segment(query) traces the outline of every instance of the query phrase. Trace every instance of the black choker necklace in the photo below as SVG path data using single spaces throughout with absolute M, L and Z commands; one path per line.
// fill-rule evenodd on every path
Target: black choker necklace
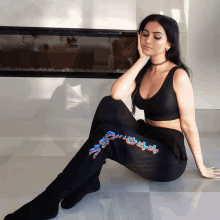
M 166 60 L 163 62 L 158 64 L 154 64 L 151 62 L 153 66 L 156 66 L 161 65 L 166 62 L 168 61 Z

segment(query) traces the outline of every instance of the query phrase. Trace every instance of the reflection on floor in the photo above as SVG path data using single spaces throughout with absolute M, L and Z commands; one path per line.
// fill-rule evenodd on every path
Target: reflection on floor
M 141 220 L 196 219 L 215 219 L 218 214 L 218 205 L 220 186 L 220 181 L 206 178 L 202 176 L 196 166 L 191 152 L 185 138 L 185 142 L 188 158 L 187 169 L 181 177 L 174 181 L 166 183 L 161 183 L 145 180 L 114 161 L 107 159 L 107 163 L 104 165 L 100 175 L 101 187 L 99 191 L 87 195 L 75 206 L 71 209 L 67 210 L 60 208 L 58 216 L 54 219 L 98 220 Z M 9 123 L 4 123 L 5 127 L 1 130 L 0 144 L 0 220 L 6 215 L 13 212 L 31 200 L 42 192 L 56 177 L 64 168 L 87 139 L 89 134 L 91 120 L 79 119 L 70 120 L 58 119 L 51 122 L 40 121 L 32 123 L 27 121 L 19 121 L 13 122 L 13 126 Z M 217 134 L 210 136 L 200 136 L 202 150 L 205 165 L 220 167 L 219 163 L 220 149 L 218 145 L 220 138 Z

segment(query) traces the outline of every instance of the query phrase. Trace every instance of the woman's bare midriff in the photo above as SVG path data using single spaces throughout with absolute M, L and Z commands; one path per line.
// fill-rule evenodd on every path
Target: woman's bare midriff
M 180 121 L 181 120 L 177 119 L 170 121 L 153 121 L 149 119 L 145 118 L 145 122 L 151 125 L 151 126 L 160 127 L 168 128 L 177 130 L 183 133 L 183 132 L 180 126 Z

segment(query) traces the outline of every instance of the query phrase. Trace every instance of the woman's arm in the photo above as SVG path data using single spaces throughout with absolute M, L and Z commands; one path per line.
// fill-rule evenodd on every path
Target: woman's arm
M 193 89 L 190 81 L 188 75 L 185 70 L 181 69 L 177 69 L 175 72 L 173 82 L 174 80 L 174 89 L 176 94 L 180 115 L 180 121 L 181 127 L 187 139 L 190 148 L 195 160 L 196 164 L 202 175 L 203 176 L 209 178 L 220 179 L 220 169 L 212 167 L 206 167 L 203 162 L 203 160 L 200 143 L 199 139 L 199 135 L 195 120 L 195 111 L 194 104 Z
M 181 69 L 177 69 L 175 72 L 173 82 L 174 80 L 174 89 L 176 93 L 177 100 L 180 114 L 180 121 L 181 127 L 186 137 L 188 144 L 193 155 L 197 166 L 200 171 L 202 172 L 205 170 L 205 166 L 203 162 L 203 160 L 200 143 L 198 130 L 197 127 L 195 119 L 195 114 L 194 101 L 193 90 L 192 85 L 188 76 L 188 75 L 185 70 Z
M 134 65 L 121 76 L 114 82 L 111 88 L 111 97 L 116 100 L 123 99 L 126 94 L 134 81 L 136 77 L 140 71 L 145 65 L 147 63 L 147 59 L 139 58 Z
M 142 50 L 140 42 L 140 36 L 138 33 L 138 49 L 140 56 L 140 57 L 132 67 L 128 70 L 120 77 L 114 82 L 111 88 L 111 97 L 114 99 L 118 100 L 124 98 L 125 96 L 128 92 L 133 82 L 140 71 L 146 64 L 150 57 L 145 55 Z
M 193 125 L 195 126 L 185 127 L 181 126 L 182 129 L 185 135 L 189 146 L 192 153 L 194 157 L 194 159 L 198 169 L 199 169 L 201 173 L 205 170 L 205 166 L 203 162 L 203 157 L 202 155 L 200 142 L 198 130 L 196 124 Z

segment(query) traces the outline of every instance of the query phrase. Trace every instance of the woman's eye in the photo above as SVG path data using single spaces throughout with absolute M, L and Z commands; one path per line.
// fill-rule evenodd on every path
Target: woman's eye
M 146 37 L 149 35 L 142 35 Z M 156 38 L 155 36 L 155 39 L 162 39 L 160 38 Z

